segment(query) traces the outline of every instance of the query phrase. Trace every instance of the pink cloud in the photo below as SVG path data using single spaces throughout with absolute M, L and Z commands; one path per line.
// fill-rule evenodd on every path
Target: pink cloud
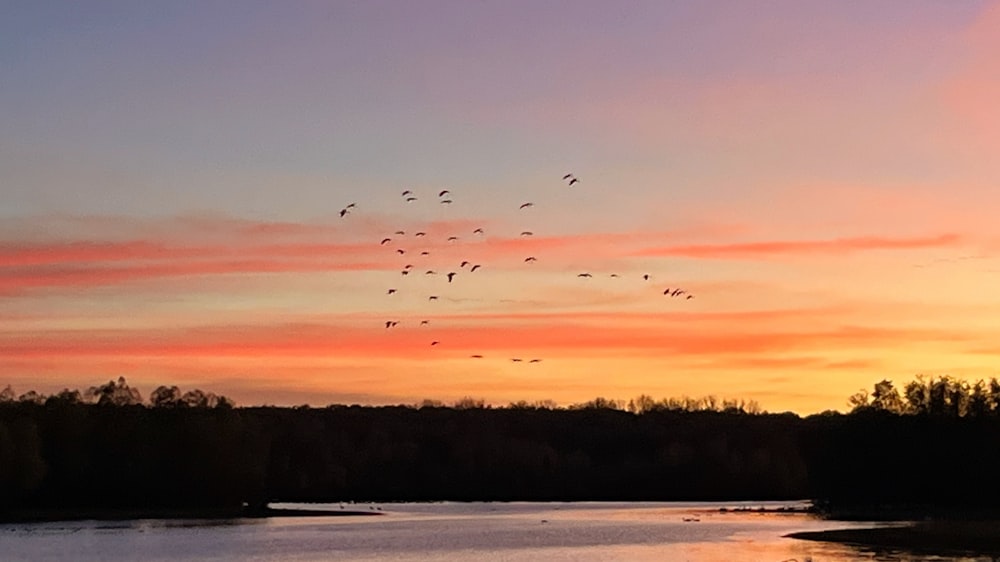
M 956 246 L 962 238 L 955 234 L 943 234 L 938 236 L 902 238 L 867 237 L 840 238 L 825 240 L 790 240 L 724 244 L 680 245 L 649 248 L 636 252 L 640 256 L 669 256 L 716 259 L 739 259 L 760 258 L 785 255 L 837 255 L 860 251 L 889 250 L 904 250 Z

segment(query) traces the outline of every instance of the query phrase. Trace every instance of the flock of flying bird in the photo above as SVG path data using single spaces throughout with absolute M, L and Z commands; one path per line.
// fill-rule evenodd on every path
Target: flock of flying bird
M 473 273 L 482 268 L 482 264 L 474 263 L 463 259 L 456 269 L 443 274 L 450 285 L 461 272 Z M 682 297 L 686 300 L 694 299 L 694 295 L 681 288 L 665 288 L 662 294 L 667 297 L 674 298 Z M 404 230 L 396 230 L 392 236 L 387 236 L 381 239 L 380 246 L 393 246 L 398 239 L 393 237 L 407 236 Z M 438 204 L 449 205 L 453 203 L 450 190 L 445 189 L 438 192 Z M 405 190 L 400 194 L 405 203 L 412 203 L 419 200 L 412 190 Z M 581 182 L 573 173 L 567 173 L 562 178 L 568 186 L 573 186 Z M 399 272 L 403 277 L 409 276 L 416 268 L 412 263 L 406 263 Z M 357 207 L 352 202 L 339 211 L 340 218 L 346 217 Z M 543 359 L 536 358 L 525 360 L 515 356 L 511 361 L 517 363 L 540 363 Z M 386 330 L 399 326 L 399 320 L 386 320 L 384 324 Z M 524 202 L 519 207 L 519 211 L 535 207 L 533 202 Z M 484 228 L 477 228 L 472 231 L 473 236 L 485 236 Z M 530 230 L 520 231 L 520 237 L 534 237 L 534 232 Z M 424 238 L 428 236 L 427 232 L 419 231 L 412 234 L 413 238 Z M 523 259 L 524 263 L 530 264 L 538 261 L 535 256 L 528 256 Z M 588 272 L 577 273 L 578 278 L 590 279 L 594 276 Z M 407 255 L 408 250 L 403 248 L 393 248 L 399 256 Z M 428 269 L 422 275 L 429 276 L 439 275 L 436 270 Z M 460 237 L 452 235 L 446 238 L 446 242 L 450 243 L 458 241 Z M 427 295 L 427 300 L 431 302 L 439 300 L 439 295 Z M 425 257 L 430 255 L 430 250 L 420 249 L 419 256 Z M 396 288 L 388 288 L 385 295 L 390 296 L 398 292 Z M 438 340 L 431 340 L 429 346 L 439 346 L 442 342 Z M 420 321 L 419 326 L 427 326 L 431 322 L 425 319 Z M 650 281 L 651 275 L 647 273 L 641 276 L 644 281 Z M 472 354 L 469 358 L 482 359 L 483 354 Z M 610 273 L 610 278 L 619 278 L 618 273 Z

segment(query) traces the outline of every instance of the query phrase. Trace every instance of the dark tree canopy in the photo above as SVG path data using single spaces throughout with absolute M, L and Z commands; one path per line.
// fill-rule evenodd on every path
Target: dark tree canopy
M 899 391 L 885 379 L 850 399 L 854 410 L 848 415 L 832 412 L 807 417 L 763 413 L 755 403 L 704 398 L 655 399 L 644 395 L 628 401 L 600 398 L 563 409 L 548 401 L 512 403 L 509 407 L 491 407 L 479 398 L 465 398 L 450 406 L 431 400 L 413 406 L 234 407 L 231 401 L 208 392 L 161 385 L 142 403 L 141 394 L 121 379 L 80 392 L 67 389 L 47 397 L 31 391 L 18 395 L 9 387 L 0 394 L 0 516 L 16 517 L 19 509 L 102 509 L 259 506 L 274 501 L 412 500 L 751 500 L 812 498 L 828 506 L 914 505 L 964 509 L 996 506 L 1000 493 L 993 480 L 1000 471 L 1000 450 L 993 446 L 1000 435 L 1000 386 L 993 380 L 968 384 L 950 377 L 918 378 Z

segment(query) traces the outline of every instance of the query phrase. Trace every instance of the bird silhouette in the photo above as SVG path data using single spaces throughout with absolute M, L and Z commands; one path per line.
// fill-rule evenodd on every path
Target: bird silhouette
M 474 354 L 469 356 L 471 357 L 469 358 L 473 358 L 480 359 L 484 357 L 480 354 Z
M 643 277 L 644 280 L 648 281 L 650 279 L 650 275 L 648 274 L 644 274 Z
M 401 249 L 397 249 L 396 252 L 401 255 L 405 254 L 405 250 Z
M 567 173 L 562 178 L 564 181 L 573 177 L 573 174 L 571 173 Z
M 693 297 L 695 296 L 690 294 L 686 296 L 686 300 L 691 300 L 689 299 L 695 298 Z
M 443 197 L 450 194 L 450 191 L 448 190 L 442 190 L 438 195 L 439 197 Z
M 405 275 L 404 276 L 409 274 L 409 269 L 403 268 L 405 269 L 401 270 L 401 275 Z
M 514 362 L 522 362 L 522 359 L 520 358 L 512 358 L 511 361 Z
M 380 245 L 384 245 L 390 242 L 391 242 L 391 238 L 384 238 L 380 243 Z
M 460 264 L 460 268 L 464 268 L 465 266 L 469 265 L 470 262 L 466 261 L 462 261 Z
M 519 234 L 522 236 L 532 236 L 533 234 L 533 232 L 529 231 L 523 231 Z
M 404 190 L 401 195 L 402 197 L 406 197 L 407 196 L 412 195 L 412 191 L 408 190 Z
M 435 346 L 439 344 L 441 342 L 437 341 L 433 341 L 429 344 L 432 346 Z
M 397 292 L 396 289 L 390 288 L 387 292 L 388 295 L 391 295 Z
M 456 236 L 451 236 L 447 238 L 447 241 L 450 242 L 457 241 L 459 238 Z
M 617 274 L 613 273 L 609 275 L 611 276 L 609 277 L 613 278 L 617 278 L 620 276 Z
M 349 210 L 351 209 L 354 209 L 356 206 L 356 204 L 354 203 L 350 203 L 344 208 Z
M 577 275 L 577 276 L 581 278 L 591 278 L 592 276 L 591 274 L 587 273 L 581 273 Z
M 429 324 L 429 320 L 422 320 L 420 323 L 421 326 L 427 325 Z
M 426 233 L 421 231 L 414 234 L 415 237 L 421 237 L 426 235 Z
M 405 235 L 405 232 L 401 230 L 395 232 L 395 235 L 401 235 L 399 236 Z
M 428 298 L 429 301 L 433 301 L 438 300 L 439 297 L 434 295 L 430 296 Z
M 484 234 L 484 230 L 481 228 L 476 228 L 473 232 L 473 234 L 480 234 L 480 235 Z
M 539 363 L 543 360 L 535 358 L 537 359 L 532 359 L 528 362 L 531 363 Z
M 426 251 L 422 251 L 420 255 L 423 256 L 431 255 L 430 254 L 430 252 Z
M 425 273 L 425 275 L 435 275 L 436 273 L 436 271 L 432 270 L 427 270 Z
M 410 196 L 405 199 L 406 202 L 412 202 L 417 200 L 418 199 L 414 196 Z
M 406 270 L 410 269 L 414 267 L 412 264 L 407 264 L 404 266 L 404 270 Z
M 398 323 L 398 321 L 386 321 L 385 324 L 385 328 L 388 329 L 392 327 L 395 327 Z
M 520 205 L 519 209 L 523 209 L 527 208 L 535 206 L 534 205 L 534 204 L 530 202 L 527 202 Z
M 450 204 L 454 202 L 450 199 L 444 199 L 439 202 L 442 204 Z
M 538 259 L 532 256 L 531 256 L 524 259 L 524 262 L 534 262 Z
M 568 183 L 569 186 L 571 186 L 577 183 L 579 183 L 579 181 L 578 179 L 574 177 Z
M 474 272 L 482 266 L 478 264 L 471 266 L 470 272 Z
M 672 289 L 668 288 L 663 291 L 664 296 L 665 295 L 669 295 L 671 294 L 671 290 Z
M 345 216 L 349 212 L 348 209 L 345 208 L 341 210 L 340 211 L 339 213 L 341 218 Z
M 453 279 L 456 274 L 456 272 L 450 272 L 447 274 L 448 282 L 451 283 Z

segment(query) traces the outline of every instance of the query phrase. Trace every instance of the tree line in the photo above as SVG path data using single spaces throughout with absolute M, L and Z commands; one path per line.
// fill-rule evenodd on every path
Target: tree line
M 890 380 L 883 380 L 875 384 L 871 392 L 862 389 L 849 398 L 848 403 L 853 412 L 878 411 L 896 414 L 927 415 L 953 417 L 993 417 L 1000 416 L 1000 384 L 995 377 L 986 381 L 981 379 L 972 383 L 958 378 L 947 376 L 930 377 L 919 375 L 905 385 L 901 394 Z
M 147 404 L 151 407 L 174 408 L 188 407 L 193 408 L 232 408 L 236 404 L 227 397 L 196 389 L 183 392 L 176 386 L 160 386 L 153 390 L 147 403 L 139 390 L 128 385 L 125 377 L 120 377 L 116 380 L 111 380 L 103 384 L 90 387 L 84 391 L 66 389 L 48 396 L 31 390 L 19 395 L 8 384 L 0 393 L 0 404 L 17 402 L 39 404 L 93 404 L 103 406 L 130 406 Z
M 238 508 L 278 501 L 589 500 L 755 500 L 812 498 L 828 506 L 920 505 L 958 509 L 990 507 L 1000 500 L 994 474 L 1000 473 L 1000 416 L 969 414 L 977 410 L 954 394 L 938 409 L 939 379 L 917 379 L 928 395 L 924 409 L 872 406 L 893 403 L 883 384 L 849 414 L 830 412 L 806 417 L 765 412 L 750 402 L 639 397 L 630 401 L 599 399 L 559 409 L 547 401 L 492 407 L 476 399 L 400 406 L 234 407 L 231 400 L 161 387 L 146 400 L 122 379 L 78 393 L 64 392 L 39 399 L 6 391 L 0 403 L 0 517 L 15 518 L 26 509 Z

